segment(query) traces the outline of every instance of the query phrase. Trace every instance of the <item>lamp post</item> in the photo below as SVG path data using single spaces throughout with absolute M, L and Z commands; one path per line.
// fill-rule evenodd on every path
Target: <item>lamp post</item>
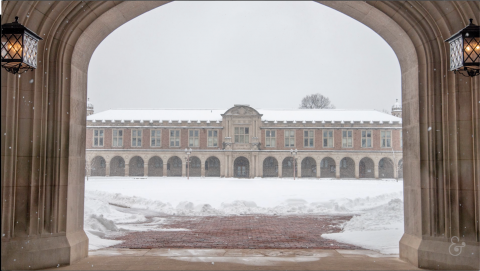
M 189 179 L 189 171 L 190 155 L 192 151 L 191 147 L 190 149 L 188 149 L 186 147 L 185 152 L 186 156 L 185 156 L 187 171 L 187 179 Z
M 470 19 L 470 24 L 450 37 L 444 42 L 449 42 L 450 48 L 450 71 L 454 71 L 455 75 L 458 71 L 458 73 L 466 77 L 473 77 L 480 74 L 480 26 L 473 24 L 473 19 Z
M 293 150 L 292 148 L 290 151 L 290 152 L 292 156 L 293 164 L 293 175 L 295 181 L 296 173 L 296 156 L 298 152 L 297 149 Z
M 37 66 L 38 43 L 42 38 L 18 22 L 18 16 L 15 17 L 15 22 L 3 24 L 1 27 L 2 32 L 1 35 L 1 66 L 6 69 L 6 71 L 14 74 L 23 73 L 29 70 L 34 70 Z

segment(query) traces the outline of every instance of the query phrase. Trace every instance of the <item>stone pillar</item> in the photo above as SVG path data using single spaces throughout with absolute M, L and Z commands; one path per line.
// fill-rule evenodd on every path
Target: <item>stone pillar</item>
M 201 177 L 205 177 L 205 169 L 206 161 L 202 161 L 201 164 Z
M 148 163 L 145 163 L 144 161 L 144 177 L 147 177 L 148 175 Z
M 278 166 L 278 177 L 281 178 L 282 178 L 282 166 L 283 160 L 278 162 L 279 163 Z
M 321 172 L 320 163 L 322 159 L 319 159 L 319 161 L 317 161 L 316 168 L 316 178 L 320 178 L 321 176 Z
M 186 177 L 187 175 L 186 173 L 187 169 L 187 165 L 186 161 L 183 161 L 182 164 L 182 177 Z
M 110 175 L 110 163 L 108 162 L 106 162 L 106 170 L 105 168 L 106 177 L 109 177 Z
M 355 178 L 358 179 L 359 179 L 359 165 L 360 161 L 355 161 Z
M 163 164 L 163 177 L 167 177 L 168 176 L 167 167 L 168 169 L 167 165 L 168 165 L 167 161 L 163 161 L 163 160 L 162 158 Z
M 125 166 L 125 177 L 128 177 L 129 175 L 129 167 L 130 169 L 129 164 L 126 163 Z
M 302 161 L 301 158 L 297 158 L 297 169 L 296 176 L 297 178 L 301 178 L 302 174 L 301 161 Z
M 375 165 L 374 166 L 374 175 L 375 179 L 378 179 L 379 177 L 379 161 L 374 161 Z
M 335 175 L 338 180 L 340 177 L 340 166 L 341 160 L 335 160 L 336 165 L 335 166 L 336 173 Z

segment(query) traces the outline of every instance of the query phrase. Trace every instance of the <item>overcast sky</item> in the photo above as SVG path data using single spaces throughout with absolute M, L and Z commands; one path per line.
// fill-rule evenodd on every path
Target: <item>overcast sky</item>
M 95 112 L 118 108 L 228 108 L 236 104 L 248 104 L 257 108 L 297 108 L 302 98 L 307 94 L 320 93 L 330 98 L 335 106 L 342 109 L 390 109 L 397 98 L 401 99 L 401 77 L 399 63 L 392 49 L 383 39 L 369 28 L 349 17 L 316 2 L 184 2 L 180 1 L 167 4 L 140 16 L 118 28 L 101 43 L 92 56 L 88 73 L 88 96 L 95 107 Z

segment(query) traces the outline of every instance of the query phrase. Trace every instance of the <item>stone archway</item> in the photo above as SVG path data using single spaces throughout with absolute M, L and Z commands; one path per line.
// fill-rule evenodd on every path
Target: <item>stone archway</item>
M 278 162 L 276 158 L 270 156 L 270 157 L 265 158 L 263 162 L 263 177 L 278 177 Z
M 382 158 L 379 162 L 378 164 L 379 178 L 394 178 L 394 174 L 395 168 L 393 161 L 389 158 Z
M 158 177 L 163 176 L 163 161 L 160 157 L 156 156 L 152 157 L 151 157 L 148 162 L 148 176 L 156 176 Z
M 294 162 L 293 161 L 293 157 L 287 157 L 283 159 L 282 164 L 282 176 L 283 178 L 294 177 L 294 170 L 293 166 Z M 296 178 L 298 175 L 298 161 L 297 163 L 295 172 Z
M 355 164 L 354 160 L 348 157 L 344 157 L 340 162 L 339 168 L 340 170 L 340 178 L 355 178 Z
M 103 2 L 58 1 L 53 3 L 36 1 L 5 1 L 3 9 L 2 24 L 14 21 L 14 16 L 45 39 L 39 45 L 39 64 L 36 71 L 24 74 L 21 78 L 2 72 L 2 132 L 2 175 L 2 231 L 7 235 L 2 240 L 2 261 L 7 269 L 43 268 L 66 264 L 87 256 L 88 240 L 83 230 L 83 206 L 84 194 L 86 89 L 88 63 L 95 49 L 102 40 L 119 26 L 139 15 L 168 2 L 159 1 Z M 405 170 L 404 174 L 405 232 L 400 243 L 400 257 L 425 268 L 463 269 L 467 268 L 478 269 L 480 231 L 476 223 L 480 214 L 479 191 L 480 168 L 479 103 L 471 103 L 480 99 L 478 78 L 463 78 L 448 71 L 449 51 L 443 40 L 465 26 L 470 18 L 474 18 L 474 23 L 479 24 L 480 5 L 473 1 L 440 1 L 397 2 L 391 1 L 353 2 L 318 1 L 353 18 L 374 30 L 391 46 L 398 58 L 402 74 L 402 90 Z M 474 257 L 467 253 L 455 257 L 447 252 L 453 236 L 460 236 L 459 241 L 467 243 L 462 251 L 473 251 Z M 23 193 L 17 187 L 17 179 L 22 171 L 32 172 L 29 182 L 32 193 Z M 59 214 L 51 220 L 38 216 L 38 224 L 33 228 L 27 223 L 36 209 Z M 22 250 L 16 249 L 28 239 L 19 232 L 27 232 L 30 239 L 46 232 L 52 232 L 52 237 L 37 239 L 35 246 L 27 245 Z M 28 106 L 15 101 L 16 92 L 35 97 Z M 18 209 L 12 199 L 25 201 L 28 209 Z M 52 257 L 48 248 L 56 249 L 58 257 Z M 37 185 L 37 175 L 46 186 Z M 456 187 L 467 187 L 460 194 Z M 440 132 L 432 134 L 428 127 Z M 44 197 L 45 193 L 59 197 Z M 426 189 L 432 193 L 422 193 Z M 33 78 L 35 83 L 28 83 Z
M 192 177 L 200 177 L 201 175 L 201 161 L 198 157 L 194 156 L 192 156 L 191 158 L 190 156 L 190 161 L 189 165 L 190 167 L 189 172 L 189 176 Z
M 208 177 L 219 177 L 221 176 L 220 169 L 220 161 L 217 157 L 213 156 L 212 156 L 208 158 L 205 163 L 205 176 Z
M 234 162 L 234 177 L 239 178 L 249 178 L 250 176 L 250 164 L 247 158 L 240 156 L 242 157 L 237 157 Z
M 134 156 L 136 157 L 132 157 L 129 162 L 129 176 L 144 176 L 144 160 L 139 156 Z
M 307 157 L 303 159 L 301 163 L 301 176 L 302 178 L 309 177 L 316 177 L 317 167 L 315 159 L 314 159 L 311 157 Z
M 336 163 L 334 159 L 330 157 L 326 157 L 322 159 L 320 163 L 320 177 L 323 178 L 335 178 L 336 176 Z
M 172 177 L 181 177 L 182 175 L 182 159 L 177 156 L 174 156 L 169 159 L 168 158 L 167 167 L 167 176 Z
M 101 156 L 97 156 L 93 159 L 92 160 L 90 170 L 91 171 L 90 175 L 93 176 L 106 176 L 106 163 L 105 159 Z
M 375 165 L 374 161 L 370 158 L 369 157 L 365 157 L 361 159 L 359 163 L 359 178 L 363 178 L 374 179 L 375 177 Z
M 125 176 L 125 161 L 122 157 L 119 156 L 113 157 L 110 162 L 110 176 Z

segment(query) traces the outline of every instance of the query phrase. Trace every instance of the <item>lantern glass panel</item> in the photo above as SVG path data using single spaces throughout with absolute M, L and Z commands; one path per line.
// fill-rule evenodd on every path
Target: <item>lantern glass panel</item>
M 463 40 L 461 34 L 459 37 L 451 41 L 450 42 L 450 70 L 455 70 L 463 66 L 463 53 L 462 55 L 463 47 Z
M 465 37 L 464 42 L 464 58 L 465 66 L 478 66 L 480 63 L 480 37 Z M 477 65 L 473 65 L 471 64 L 476 64 Z
M 25 34 L 24 40 L 25 44 L 24 57 L 23 62 L 30 66 L 31 67 L 36 68 L 37 64 L 37 62 L 38 40 L 26 33 Z
M 22 49 L 23 45 L 22 36 L 21 34 L 2 34 L 1 43 L 1 52 L 2 60 L 21 60 L 22 58 Z

